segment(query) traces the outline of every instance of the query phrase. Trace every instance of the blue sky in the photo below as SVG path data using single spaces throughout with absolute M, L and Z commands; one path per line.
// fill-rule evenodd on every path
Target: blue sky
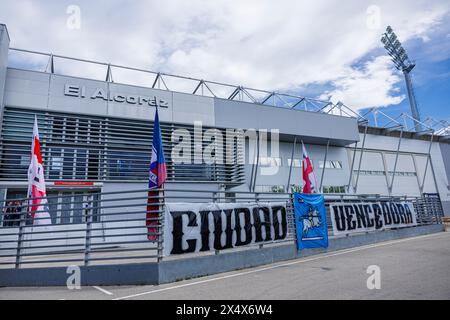
M 206 1 L 202 0 L 132 1 L 59 1 L 3 0 L 0 4 L 0 22 L 7 24 L 11 37 L 11 46 L 83 58 L 172 73 L 268 90 L 278 90 L 311 97 L 341 101 L 358 112 L 377 106 L 391 116 L 410 111 L 403 76 L 393 66 L 379 40 L 387 25 L 392 25 L 411 58 L 417 65 L 413 72 L 415 90 L 422 118 L 431 117 L 450 121 L 450 2 L 446 0 L 401 0 L 397 1 L 335 0 L 282 0 L 278 1 L 252 0 L 242 1 L 224 0 Z M 19 65 L 32 64 L 43 65 L 43 61 L 14 56 L 10 62 Z M 60 71 L 76 73 L 80 71 L 78 66 L 58 65 Z M 115 74 L 115 81 L 128 83 L 140 79 Z M 103 70 L 82 70 L 93 76 L 103 77 Z M 79 14 L 75 13 L 71 6 L 75 6 Z

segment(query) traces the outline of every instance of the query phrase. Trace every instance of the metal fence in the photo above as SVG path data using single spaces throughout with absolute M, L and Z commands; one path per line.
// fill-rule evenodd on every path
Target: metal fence
M 161 190 L 154 190 L 149 194 L 147 189 L 99 193 L 99 197 L 73 197 L 69 195 L 48 196 L 44 199 L 50 203 L 57 198 L 62 205 L 36 211 L 37 214 L 48 210 L 52 220 L 52 225 L 39 225 L 33 224 L 30 216 L 31 206 L 28 198 L 0 200 L 0 208 L 2 215 L 0 231 L 0 268 L 23 268 L 49 266 L 89 265 L 149 262 L 160 262 L 163 258 L 163 232 L 165 203 L 231 203 L 286 202 L 288 231 L 285 239 L 262 244 L 253 244 L 260 247 L 281 242 L 294 242 L 296 237 L 292 193 L 262 193 L 201 190 L 167 189 Z M 366 202 L 377 201 L 407 200 L 412 201 L 417 212 L 418 224 L 442 223 L 442 209 L 439 198 L 435 196 L 390 198 L 373 195 L 326 195 L 327 218 L 330 222 L 329 209 L 329 202 L 362 201 Z M 169 256 L 167 259 L 181 258 L 187 255 Z M 217 251 L 209 254 L 219 254 Z

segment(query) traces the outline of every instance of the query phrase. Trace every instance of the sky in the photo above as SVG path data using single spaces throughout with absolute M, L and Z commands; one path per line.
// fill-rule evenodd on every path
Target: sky
M 53 1 L 1 0 L 0 5 L 0 22 L 7 25 L 11 39 L 11 47 L 40 51 L 146 69 L 268 90 L 275 90 L 309 97 L 341 102 L 354 110 L 362 113 L 375 106 L 393 118 L 403 112 L 410 113 L 403 73 L 397 71 L 379 40 L 387 25 L 391 25 L 416 66 L 412 73 L 415 93 L 422 119 L 429 117 L 450 122 L 450 0 L 400 0 L 396 1 L 372 0 L 318 0 L 314 1 L 292 0 L 229 0 L 101 1 Z M 10 63 L 16 65 L 39 65 L 43 62 L 19 55 L 10 58 Z M 56 65 L 54 66 L 68 72 L 78 72 L 80 67 Z

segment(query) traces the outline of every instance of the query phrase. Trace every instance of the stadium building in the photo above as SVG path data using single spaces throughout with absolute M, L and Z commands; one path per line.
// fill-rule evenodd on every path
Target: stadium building
M 375 125 L 343 105 L 296 96 L 159 73 L 116 65 L 12 48 L 6 25 L 0 25 L 0 193 L 1 199 L 22 198 L 26 196 L 30 147 L 35 114 L 38 120 L 48 195 L 72 195 L 74 200 L 85 197 L 88 191 L 93 200 L 99 193 L 143 188 L 147 187 L 154 114 L 158 106 L 168 169 L 168 186 L 188 191 L 193 188 L 221 191 L 231 198 L 236 191 L 283 192 L 294 190 L 301 182 L 301 141 L 305 144 L 314 166 L 318 184 L 324 194 L 374 194 L 394 196 L 419 196 L 425 193 L 439 193 L 446 214 L 450 214 L 450 146 L 448 137 L 427 127 L 421 132 L 414 132 L 395 119 L 388 119 L 382 124 Z M 244 136 L 251 128 L 257 131 L 256 141 L 263 141 L 261 133 L 268 132 L 268 153 L 260 149 L 261 143 L 251 144 L 249 139 L 243 146 L 237 138 L 226 144 L 227 132 L 243 133 L 233 129 L 242 129 Z M 217 143 L 225 160 L 211 163 L 195 156 L 195 150 L 207 148 L 212 142 Z M 179 163 L 172 158 L 173 150 L 181 141 L 191 148 L 190 161 Z M 81 219 L 81 210 L 71 210 L 73 217 L 51 216 L 54 221 Z M 67 206 L 61 197 L 50 203 L 50 211 Z

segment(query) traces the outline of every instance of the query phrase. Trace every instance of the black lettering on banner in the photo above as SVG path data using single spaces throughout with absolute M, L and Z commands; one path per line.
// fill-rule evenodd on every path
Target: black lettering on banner
M 406 223 L 412 223 L 413 221 L 412 213 L 408 205 L 406 203 L 404 206 L 406 213 Z
M 398 203 L 395 205 L 397 206 L 397 210 L 399 214 L 400 218 L 400 223 L 404 224 L 406 220 L 405 214 L 405 210 L 402 204 Z
M 357 228 L 365 228 L 367 227 L 366 220 L 363 209 L 363 205 L 359 204 L 360 205 L 355 205 L 354 208 L 356 214 L 357 224 Z
M 256 207 L 254 208 L 253 209 L 253 216 L 255 231 L 255 241 L 256 243 L 264 241 L 271 241 L 272 239 L 271 232 L 270 213 L 270 209 L 267 207 Z M 265 237 L 263 240 L 262 234 L 262 230 L 263 226 L 265 229 Z M 261 218 L 260 213 L 262 212 L 264 217 L 264 221 L 261 221 Z
M 386 225 L 391 225 L 392 223 L 392 219 L 388 204 L 386 203 L 388 202 L 383 202 L 381 203 L 382 207 L 382 213 L 383 211 L 384 224 Z
M 183 231 L 183 227 L 182 216 L 187 214 L 188 218 L 188 227 L 193 227 L 197 226 L 196 218 L 196 214 L 191 211 L 180 211 L 176 212 L 170 212 L 173 218 L 173 232 L 172 230 L 173 238 L 173 246 L 171 254 L 180 254 L 185 253 L 194 252 L 196 248 L 196 239 L 187 239 L 186 241 L 188 245 L 188 249 L 184 250 L 182 248 L 183 235 L 184 235 Z
M 233 209 L 226 210 L 216 210 L 212 212 L 214 219 L 214 250 L 221 250 L 231 248 L 233 247 L 232 240 L 232 236 L 233 230 L 231 226 L 231 221 Z M 226 217 L 225 238 L 225 245 L 222 245 L 221 237 L 222 235 L 222 212 L 224 212 Z
M 347 230 L 352 230 L 356 229 L 356 221 L 353 220 L 353 216 L 354 212 L 353 205 L 345 205 L 344 207 L 345 211 L 346 221 L 347 226 Z
M 376 230 L 383 228 L 383 223 L 382 219 L 380 219 L 382 216 L 382 214 L 380 206 L 378 204 L 374 204 L 373 206 L 374 212 L 375 225 L 375 229 L 378 229 Z
M 400 219 L 398 211 L 396 206 L 395 203 L 391 202 L 389 205 L 389 208 L 393 219 L 393 223 L 396 224 L 396 225 L 400 223 Z
M 283 239 L 286 237 L 287 233 L 287 224 L 286 211 L 285 207 L 281 206 L 274 206 L 270 209 L 272 209 L 272 218 L 274 229 L 274 240 L 278 240 Z M 280 232 L 280 223 L 278 219 L 278 212 L 280 212 L 281 210 L 281 235 Z
M 345 231 L 345 216 L 343 210 L 343 206 L 341 205 L 335 205 L 337 206 L 332 206 L 334 215 L 334 219 L 336 224 L 336 229 L 339 231 Z
M 363 204 L 364 213 L 366 217 L 367 225 L 368 228 L 370 228 L 374 226 L 374 219 L 370 217 L 370 213 L 372 213 L 372 210 L 370 205 L 369 204 L 365 204 L 364 206 Z
M 234 212 L 235 212 L 235 220 L 236 242 L 235 246 L 241 246 L 249 244 L 252 240 L 252 229 L 250 211 L 248 208 L 236 208 Z M 241 229 L 242 231 L 241 220 L 241 213 L 245 214 L 244 215 L 244 226 L 245 240 L 242 240 L 242 234 Z
M 333 230 L 334 234 L 342 234 L 372 230 L 383 230 L 387 228 L 394 228 L 407 225 L 417 225 L 416 218 L 416 212 L 411 202 L 403 201 L 390 201 L 367 202 L 361 201 L 353 203 L 352 202 L 338 203 L 330 203 L 330 212 Z

